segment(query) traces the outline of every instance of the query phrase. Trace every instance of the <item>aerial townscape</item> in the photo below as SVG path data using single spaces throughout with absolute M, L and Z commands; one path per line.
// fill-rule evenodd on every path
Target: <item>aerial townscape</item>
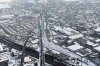
M 100 0 L 0 0 L 0 66 L 100 66 Z

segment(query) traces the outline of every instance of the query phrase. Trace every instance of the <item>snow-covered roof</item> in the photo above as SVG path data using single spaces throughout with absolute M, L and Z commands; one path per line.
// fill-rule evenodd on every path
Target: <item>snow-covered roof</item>
M 100 52 L 100 46 L 96 47 L 94 49 Z
M 71 31 L 78 33 L 79 32 L 71 28 L 67 27 L 68 28 L 64 27 L 64 31 L 65 30 L 72 32 Z
M 83 37 L 83 35 L 81 34 L 75 34 L 77 35 L 72 35 L 68 37 L 71 39 L 75 39 Z
M 15 15 L 4 15 L 2 16 L 0 17 L 2 18 L 11 18 Z
M 80 53 L 80 52 L 76 52 L 77 54 L 81 56 L 86 56 Z
M 54 26 L 55 30 L 62 30 L 61 27 L 57 26 Z
M 95 43 L 88 41 L 87 42 L 88 45 L 93 45 Z
M 43 51 L 44 53 L 48 51 L 47 50 L 46 48 L 43 48 Z M 39 52 L 40 51 L 40 47 L 39 47 L 36 49 L 35 50 Z
M 32 60 L 28 57 L 25 57 L 24 60 L 24 62 L 30 62 Z
M 59 31 L 64 33 L 68 35 L 72 35 L 72 34 L 76 33 L 80 33 L 78 32 L 73 29 L 68 27 L 64 27 L 63 29 L 59 26 L 54 26 L 55 30 L 59 30 Z M 73 32 L 74 32 L 75 33 L 73 33 Z
M 11 52 L 13 52 L 17 54 L 19 52 L 17 50 L 13 49 L 11 49 Z
M 57 40 L 53 40 L 54 43 L 58 43 L 58 41 Z
M 0 47 L 0 51 L 3 51 L 3 48 L 1 44 Z
M 67 47 L 67 48 L 72 50 L 75 51 L 79 49 L 81 49 L 85 47 L 81 46 L 77 43 L 75 44 Z
M 36 39 L 31 41 L 33 44 L 38 43 L 38 41 L 40 40 Z
M 56 54 L 60 54 L 60 52 L 53 50 L 52 49 L 52 53 Z
M 100 27 L 96 28 L 98 29 L 95 29 L 96 32 L 100 32 Z
M 94 40 L 94 38 L 89 36 L 85 36 L 89 39 L 92 40 Z
M 87 41 L 87 44 L 93 46 L 97 46 L 99 44 L 94 44 L 93 42 Z
M 12 0 L 0 0 L 0 2 L 10 2 Z
M 34 64 L 24 64 L 24 66 L 34 66 Z
M 70 31 L 63 30 L 64 33 L 68 35 L 72 35 L 74 33 L 68 32 Z
M 36 44 L 32 45 L 32 47 L 33 49 L 37 49 L 39 47 L 38 44 Z
M 12 8 L 7 4 L 0 4 L 0 9 L 8 8 Z
M 100 42 L 100 39 L 97 39 L 96 42 Z
M 57 35 L 57 33 L 53 31 L 52 32 L 53 35 Z
M 63 0 L 67 2 L 72 1 L 80 1 L 78 0 Z
M 0 34 L 1 36 L 5 35 L 5 33 L 1 28 L 0 30 Z

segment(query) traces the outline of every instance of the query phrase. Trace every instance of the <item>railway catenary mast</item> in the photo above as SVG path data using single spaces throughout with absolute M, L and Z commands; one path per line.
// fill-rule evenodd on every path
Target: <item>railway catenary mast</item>
M 41 5 L 43 5 L 41 2 L 40 5 L 41 9 L 42 8 L 40 11 L 39 24 L 39 44 L 40 48 L 39 57 L 39 66 L 45 66 L 44 55 L 43 50 L 43 46 L 42 37 L 43 33 L 44 29 L 43 31 L 43 25 L 44 23 L 42 19 L 43 13 L 43 6 L 41 8 Z M 43 0 L 42 1 L 43 3 Z
M 39 66 L 44 66 L 44 58 L 43 49 L 42 36 L 42 15 L 40 13 L 39 25 L 39 44 L 40 48 L 39 57 Z

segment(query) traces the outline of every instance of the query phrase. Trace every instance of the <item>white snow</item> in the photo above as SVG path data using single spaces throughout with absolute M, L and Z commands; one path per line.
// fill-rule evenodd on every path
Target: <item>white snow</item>
M 11 7 L 7 4 L 0 4 L 0 9 L 9 8 Z
M 86 37 L 91 40 L 95 40 L 93 37 L 87 36 Z
M 12 0 L 0 0 L 0 2 L 10 2 Z
M 3 51 L 3 48 L 1 44 L 0 47 L 0 51 Z
M 14 57 L 10 56 L 10 53 L 9 56 L 8 66 L 12 66 L 16 64 L 16 59 Z
M 40 40 L 36 39 L 31 41 L 33 44 L 38 43 L 38 41 Z
M 0 36 L 4 36 L 5 34 L 5 33 L 1 28 L 0 30 Z
M 53 31 L 52 30 L 52 35 L 57 35 L 57 33 Z
M 78 45 L 80 44 L 75 44 L 73 45 L 67 47 L 67 48 L 72 50 L 75 51 L 83 48 L 83 46 Z
M 68 27 L 66 29 L 65 26 L 62 30 L 62 28 L 58 26 L 54 26 L 55 30 L 57 30 L 64 33 L 68 35 L 72 35 L 73 33 L 71 32 L 73 32 L 77 33 L 78 32 Z
M 48 51 L 47 50 L 44 46 L 43 51 L 44 53 Z M 35 50 L 39 52 L 40 51 L 40 47 L 39 47 L 36 49 Z
M 71 28 L 67 27 L 68 28 L 64 27 L 64 30 L 66 30 L 70 32 L 74 32 L 77 33 L 79 32 Z
M 56 54 L 60 54 L 60 52 L 53 50 L 52 49 L 52 53 Z
M 58 31 L 62 30 L 61 27 L 57 26 L 54 26 L 55 30 L 60 30 Z
M 100 42 L 100 39 L 97 39 L 96 42 Z
M 14 16 L 12 15 L 5 15 L 1 16 L 1 18 L 12 18 Z
M 17 52 L 17 50 L 13 49 L 11 49 L 11 52 Z
M 70 31 L 63 30 L 64 33 L 68 35 L 72 35 L 74 33 L 68 32 Z
M 76 52 L 78 55 L 79 53 L 79 55 L 84 57 L 85 55 L 82 54 L 78 52 Z
M 54 43 L 58 43 L 58 41 L 57 40 L 53 40 Z
M 32 47 L 33 49 L 37 49 L 39 47 L 38 44 L 33 44 Z
M 97 50 L 100 51 L 100 46 L 93 48 Z
M 100 28 L 99 26 L 96 30 L 95 28 L 95 31 L 100 32 Z
M 24 60 L 24 62 L 30 62 L 32 60 L 28 57 L 25 57 Z
M 24 66 L 34 66 L 34 64 L 24 64 Z
M 83 37 L 83 35 L 82 34 L 78 34 L 76 35 L 72 35 L 68 38 L 72 39 L 75 39 Z
M 93 42 L 87 41 L 87 44 L 93 46 L 97 46 L 99 44 L 94 44 Z
M 66 1 L 80 1 L 78 0 L 63 0 Z

